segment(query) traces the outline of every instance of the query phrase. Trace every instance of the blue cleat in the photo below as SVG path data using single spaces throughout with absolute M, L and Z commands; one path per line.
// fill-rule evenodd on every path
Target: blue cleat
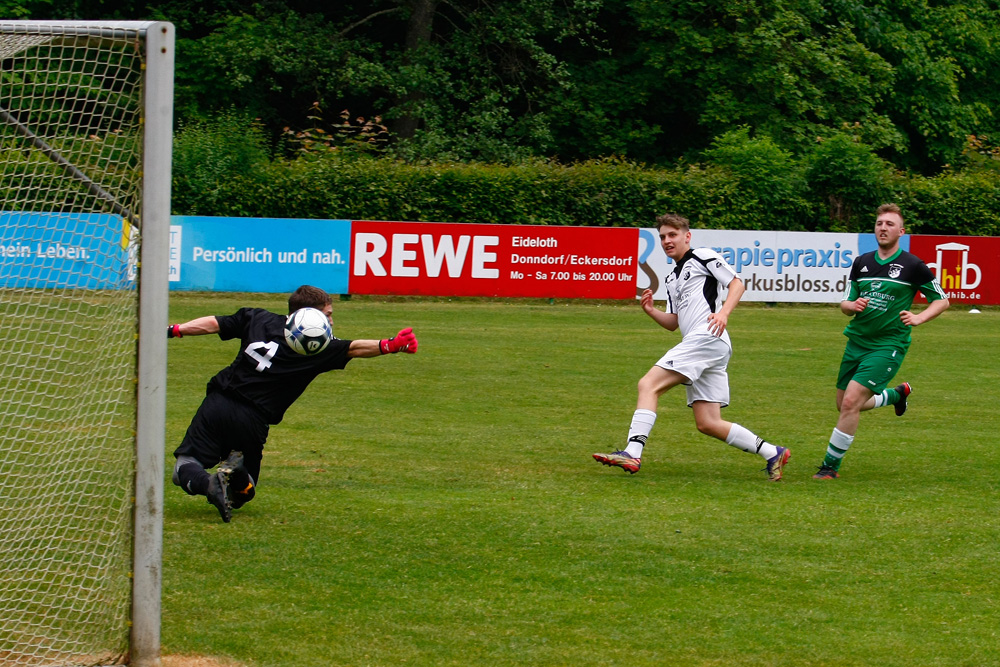
M 767 460 L 766 470 L 769 481 L 776 482 L 782 480 L 783 468 L 790 458 L 790 449 L 782 447 L 777 447 L 777 451 L 776 455 Z

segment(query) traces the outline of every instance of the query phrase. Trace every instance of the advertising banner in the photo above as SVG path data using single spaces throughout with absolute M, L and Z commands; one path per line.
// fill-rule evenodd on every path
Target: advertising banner
M 945 293 L 952 302 L 986 305 L 1000 303 L 1000 237 L 974 237 L 920 235 L 912 237 L 910 250 L 924 261 L 935 274 Z M 918 301 L 924 301 L 923 295 L 918 295 Z
M 435 223 L 353 221 L 352 230 L 350 292 L 360 294 L 407 294 L 451 296 L 548 297 L 618 299 L 629 298 L 635 295 L 636 264 L 639 230 L 618 228 L 587 228 Z
M 172 289 L 227 291 L 290 292 L 303 284 L 315 284 L 334 294 L 347 293 L 351 224 L 349 220 L 259 219 L 186 216 L 173 216 L 171 230 L 170 280 Z
M 333 294 L 389 294 L 414 295 L 620 299 L 634 298 L 651 286 L 657 300 L 665 300 L 664 279 L 674 264 L 663 253 L 656 228 L 607 228 L 297 219 L 267 219 L 176 216 L 172 217 L 169 285 L 175 290 L 289 292 L 303 284 L 317 284 Z M 117 288 L 135 277 L 132 247 L 120 216 L 103 214 L 0 212 L 0 288 Z M 846 287 L 850 266 L 858 255 L 878 248 L 873 234 L 852 234 L 694 229 L 691 246 L 715 248 L 737 271 L 748 289 L 742 300 L 768 302 L 839 302 Z M 953 302 L 986 305 L 1000 303 L 1000 237 L 903 236 L 900 245 L 926 261 Z
M 129 245 L 127 237 L 123 240 L 124 232 L 122 218 L 116 215 L 85 213 L 0 212 L 0 288 L 56 288 L 119 289 L 131 279 Z
M 739 274 L 747 290 L 742 301 L 774 302 L 839 302 L 845 290 L 850 267 L 860 251 L 861 240 L 857 234 L 757 231 L 734 231 L 694 229 L 690 243 L 693 248 L 708 247 L 717 251 Z M 664 278 L 674 265 L 661 249 L 657 228 L 641 229 L 637 292 L 655 285 L 654 300 L 666 300 Z M 874 236 L 871 241 L 874 248 Z

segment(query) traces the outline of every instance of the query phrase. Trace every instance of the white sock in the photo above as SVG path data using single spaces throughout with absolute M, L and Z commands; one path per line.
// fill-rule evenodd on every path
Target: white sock
M 777 454 L 777 446 L 767 442 L 739 424 L 733 423 L 726 439 L 726 443 L 744 451 L 750 453 L 758 454 L 766 460 L 771 458 Z
M 873 398 L 874 402 L 873 409 L 882 407 L 889 404 L 887 402 L 886 391 L 884 391 L 879 394 L 874 395 Z
M 634 458 L 641 458 L 642 450 L 656 420 L 657 416 L 655 412 L 643 409 L 635 409 L 629 430 L 627 445 L 624 451 Z
M 838 459 L 842 458 L 853 442 L 855 436 L 846 434 L 834 427 L 829 443 L 827 451 L 827 455 Z

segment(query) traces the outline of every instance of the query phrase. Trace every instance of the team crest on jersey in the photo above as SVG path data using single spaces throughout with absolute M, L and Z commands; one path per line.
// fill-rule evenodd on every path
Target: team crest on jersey
M 690 270 L 686 270 L 683 275 L 683 280 L 687 281 L 690 277 Z
M 889 272 L 888 270 L 889 277 L 894 279 L 899 277 L 903 268 L 903 266 L 899 264 L 889 264 Z

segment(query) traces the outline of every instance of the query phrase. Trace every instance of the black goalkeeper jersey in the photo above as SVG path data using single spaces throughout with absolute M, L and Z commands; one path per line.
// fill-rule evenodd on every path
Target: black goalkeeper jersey
M 215 317 L 220 327 L 219 337 L 224 340 L 239 338 L 241 342 L 240 349 L 233 363 L 219 372 L 208 383 L 208 391 L 220 391 L 234 395 L 248 402 L 259 410 L 269 424 L 278 424 L 289 406 L 300 396 L 315 377 L 330 370 L 343 369 L 349 360 L 348 351 L 351 341 L 334 338 L 322 352 L 314 355 L 301 355 L 295 352 L 284 342 L 284 326 L 287 317 L 263 309 L 253 308 L 242 308 L 233 315 Z

